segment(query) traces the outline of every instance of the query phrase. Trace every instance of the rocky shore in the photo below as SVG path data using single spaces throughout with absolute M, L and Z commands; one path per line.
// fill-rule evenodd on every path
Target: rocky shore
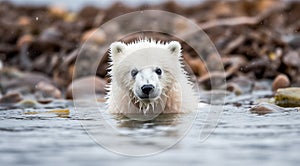
M 286 2 L 273 0 L 275 1 L 210 1 L 191 7 L 184 7 L 174 2 L 170 2 L 154 6 L 143 5 L 134 9 L 118 2 L 107 9 L 98 8 L 91 6 L 87 6 L 78 11 L 69 11 L 58 6 L 18 6 L 8 2 L 0 2 L 0 104 L 14 104 L 29 98 L 42 103 L 47 103 L 59 99 L 72 99 L 72 86 L 83 88 L 93 81 L 95 82 L 97 95 L 105 95 L 105 85 L 108 80 L 106 75 L 107 71 L 107 52 L 105 55 L 106 59 L 99 64 L 96 74 L 75 79 L 72 83 L 76 58 L 81 45 L 89 38 L 91 46 L 85 53 L 94 54 L 97 49 L 93 49 L 93 44 L 101 44 L 109 38 L 108 34 L 97 32 L 90 38 L 91 34 L 102 24 L 116 17 L 129 12 L 150 9 L 164 10 L 182 15 L 194 21 L 206 32 L 216 47 L 222 58 L 227 83 L 226 87 L 219 88 L 231 92 L 238 96 L 260 90 L 273 91 L 276 101 L 273 103 L 287 107 L 299 107 L 300 99 L 298 94 L 300 83 L 300 2 Z M 190 46 L 182 41 L 184 61 L 189 65 L 196 76 L 202 89 L 209 90 L 211 77 L 219 77 L 218 73 L 208 74 L 205 65 Z M 165 41 L 174 39 L 166 34 L 150 34 L 151 37 Z M 137 39 L 138 35 L 122 40 L 128 42 Z M 282 88 L 294 87 L 294 90 L 282 89 Z M 270 109 L 278 108 L 262 105 Z

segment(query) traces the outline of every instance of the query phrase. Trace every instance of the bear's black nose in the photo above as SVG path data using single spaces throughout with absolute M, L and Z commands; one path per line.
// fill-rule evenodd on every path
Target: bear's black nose
M 144 94 L 149 95 L 150 93 L 154 88 L 154 86 L 150 84 L 146 84 L 148 85 L 143 85 L 141 88 L 141 89 Z

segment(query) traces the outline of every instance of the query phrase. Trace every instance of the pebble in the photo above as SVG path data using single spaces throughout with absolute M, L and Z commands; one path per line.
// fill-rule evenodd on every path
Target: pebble
M 259 104 L 255 106 L 250 109 L 250 112 L 255 113 L 260 115 L 264 115 L 270 113 L 277 112 L 281 112 L 286 111 L 285 109 L 276 105 L 263 102 L 264 103 L 259 103 Z
M 286 88 L 290 86 L 290 81 L 288 77 L 284 74 L 281 74 L 277 76 L 274 80 L 272 84 L 272 90 L 275 91 L 276 91 L 281 88 Z
M 300 88 L 298 87 L 292 87 L 288 88 L 278 89 L 275 95 L 275 104 L 284 107 L 300 107 Z
M 242 94 L 243 92 L 241 88 L 238 84 L 231 82 L 233 83 L 228 83 L 226 89 L 228 91 L 235 93 L 236 96 L 237 94 L 237 96 Z
M 16 92 L 12 93 L 9 93 L 5 95 L 1 98 L 0 99 L 0 104 L 10 104 L 17 103 L 23 100 L 23 98 L 21 94 Z
M 86 95 L 91 95 L 86 91 L 91 88 L 89 87 L 91 86 L 93 81 L 95 82 L 95 93 L 98 94 L 105 94 L 106 90 L 105 89 L 106 85 L 106 81 L 104 79 L 94 76 L 89 76 L 85 77 L 79 78 L 73 81 L 68 87 L 66 93 L 66 98 L 69 99 L 73 99 L 73 91 L 76 90 L 76 92 L 83 96 Z

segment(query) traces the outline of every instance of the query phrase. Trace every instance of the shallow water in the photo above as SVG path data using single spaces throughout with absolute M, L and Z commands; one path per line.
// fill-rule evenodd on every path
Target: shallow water
M 300 113 L 295 111 L 275 113 L 260 115 L 250 113 L 247 96 L 243 103 L 243 107 L 236 107 L 232 105 L 225 105 L 223 113 L 215 130 L 206 140 L 200 142 L 199 135 L 204 124 L 209 123 L 206 117 L 209 111 L 209 107 L 204 107 L 200 110 L 192 127 L 180 142 L 163 152 L 145 157 L 132 157 L 116 154 L 121 151 L 145 153 L 147 149 L 154 150 L 164 149 L 166 144 L 180 138 L 181 125 L 191 122 L 191 117 L 187 115 L 162 116 L 153 121 L 143 122 L 132 121 L 122 117 L 118 117 L 107 114 L 101 117 L 91 113 L 92 108 L 87 108 L 87 113 L 75 111 L 72 107 L 72 103 L 53 104 L 47 107 L 29 108 L 14 108 L 9 110 L 1 109 L 0 114 L 0 157 L 1 165 L 73 165 L 113 165 L 117 164 L 128 165 L 163 165 L 170 164 L 175 165 L 200 164 L 205 165 L 246 165 L 261 164 L 274 166 L 279 165 L 297 165 L 300 161 L 299 155 L 300 143 Z M 114 152 L 107 150 L 96 142 L 98 138 L 106 143 L 115 145 L 118 150 Z M 121 134 L 114 134 L 112 130 L 101 126 L 103 121 L 109 121 Z M 122 142 L 124 135 L 135 139 L 126 139 Z M 217 107 L 212 107 L 212 112 Z M 67 106 L 66 110 L 61 108 Z

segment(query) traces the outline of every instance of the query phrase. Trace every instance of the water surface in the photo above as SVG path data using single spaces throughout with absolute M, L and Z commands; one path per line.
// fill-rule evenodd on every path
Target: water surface
M 105 120 L 110 120 L 120 132 L 126 135 L 133 136 L 141 139 L 134 142 L 142 151 L 147 146 L 160 149 L 164 142 L 176 137 L 181 122 L 186 123 L 186 116 L 182 115 L 170 116 L 164 116 L 159 119 L 148 122 L 134 122 L 125 118 L 108 115 L 102 118 L 97 117 L 93 118 L 93 115 L 88 115 L 88 118 L 81 115 L 72 108 L 72 103 L 65 109 L 61 109 L 58 105 L 51 108 L 28 108 L 21 109 L 17 108 L 8 110 L 2 109 L 0 112 L 0 157 L 1 165 L 53 165 L 57 164 L 66 166 L 71 165 L 113 165 L 117 164 L 128 165 L 185 165 L 189 164 L 206 165 L 246 165 L 261 164 L 273 166 L 290 165 L 297 165 L 300 161 L 299 155 L 300 143 L 300 113 L 295 111 L 274 113 L 263 115 L 252 114 L 249 110 L 250 105 L 244 104 L 243 107 L 236 107 L 232 105 L 226 105 L 217 127 L 211 135 L 205 141 L 199 142 L 199 135 L 204 123 L 208 123 L 206 119 L 208 109 L 204 108 L 199 111 L 198 115 L 191 129 L 185 137 L 180 142 L 169 149 L 157 154 L 146 157 L 131 157 L 120 155 L 105 149 L 92 139 L 81 125 L 82 123 L 89 124 L 90 131 L 94 131 L 92 136 L 106 139 L 106 141 L 116 142 L 122 136 L 116 136 L 109 130 L 99 127 L 99 122 Z M 119 146 L 124 149 L 132 147 L 125 144 L 120 143 Z M 151 141 L 151 136 L 156 137 Z M 150 141 L 142 141 L 146 138 Z

